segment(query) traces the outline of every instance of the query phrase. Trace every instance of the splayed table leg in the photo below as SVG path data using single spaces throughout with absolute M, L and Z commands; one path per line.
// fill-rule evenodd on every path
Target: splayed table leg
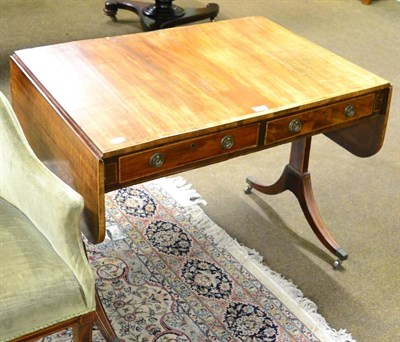
M 259 183 L 252 177 L 247 177 L 246 181 L 248 186 L 244 193 L 249 194 L 253 188 L 263 193 L 273 195 L 278 194 L 284 191 L 289 190 L 295 195 L 299 202 L 307 221 L 318 238 L 326 248 L 338 258 L 334 263 L 333 267 L 338 268 L 342 262 L 347 259 L 348 255 L 338 244 L 333 237 L 324 223 L 319 212 L 313 193 L 310 173 L 308 171 L 308 167 L 311 144 L 311 137 L 293 141 L 291 149 L 290 162 L 285 168 L 281 176 L 276 183 L 267 186 Z

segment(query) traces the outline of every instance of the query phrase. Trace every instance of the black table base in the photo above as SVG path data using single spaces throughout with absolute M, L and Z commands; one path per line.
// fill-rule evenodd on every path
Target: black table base
M 213 20 L 218 15 L 219 7 L 216 3 L 210 3 L 204 8 L 193 8 L 185 9 L 171 4 L 175 0 L 156 0 L 155 3 L 150 3 L 134 1 L 124 1 L 110 0 L 105 3 L 104 13 L 114 19 L 115 21 L 117 12 L 120 9 L 128 10 L 138 15 L 142 26 L 145 31 L 149 31 L 177 26 L 207 19 Z

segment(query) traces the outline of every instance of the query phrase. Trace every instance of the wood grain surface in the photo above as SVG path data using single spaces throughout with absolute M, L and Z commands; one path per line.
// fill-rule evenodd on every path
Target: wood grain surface
M 86 236 L 93 242 L 99 242 L 104 240 L 105 232 L 104 183 L 104 163 L 79 136 L 75 134 L 69 123 L 63 120 L 63 115 L 59 112 L 63 109 L 54 107 L 50 99 L 36 88 L 29 78 L 13 60 L 11 66 L 11 89 L 13 100 L 13 107 L 28 140 L 37 157 L 60 178 L 83 196 L 85 201 L 84 220 L 82 220 L 82 228 Z
M 15 55 L 21 60 L 76 125 L 84 139 L 93 143 L 104 157 L 141 150 L 165 143 L 199 135 L 209 131 L 236 126 L 238 121 L 250 122 L 295 110 L 300 110 L 363 94 L 387 86 L 388 82 L 336 55 L 294 34 L 282 27 L 262 17 L 245 18 L 163 30 L 139 34 L 81 41 L 17 51 Z M 252 108 L 266 105 L 269 110 L 257 112 Z

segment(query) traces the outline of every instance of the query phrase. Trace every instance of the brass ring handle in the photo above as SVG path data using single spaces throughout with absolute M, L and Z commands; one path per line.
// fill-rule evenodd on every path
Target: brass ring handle
M 290 132 L 294 133 L 298 133 L 301 129 L 303 125 L 300 119 L 294 119 L 289 123 L 288 127 Z
M 354 105 L 349 105 L 345 107 L 344 111 L 344 115 L 347 117 L 353 117 L 355 115 L 356 111 L 356 109 Z
M 223 137 L 221 141 L 221 146 L 222 148 L 227 150 L 232 148 L 234 145 L 234 137 L 231 135 L 227 135 Z
M 152 167 L 158 168 L 162 166 L 165 160 L 165 158 L 164 154 L 159 153 L 155 153 L 157 154 L 152 155 L 149 162 Z

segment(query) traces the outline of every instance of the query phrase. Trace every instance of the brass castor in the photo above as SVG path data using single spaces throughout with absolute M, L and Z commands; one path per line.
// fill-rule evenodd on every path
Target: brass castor
M 335 260 L 333 264 L 333 268 L 336 270 L 340 268 L 342 264 L 343 261 L 339 259 L 338 259 L 336 260 Z

